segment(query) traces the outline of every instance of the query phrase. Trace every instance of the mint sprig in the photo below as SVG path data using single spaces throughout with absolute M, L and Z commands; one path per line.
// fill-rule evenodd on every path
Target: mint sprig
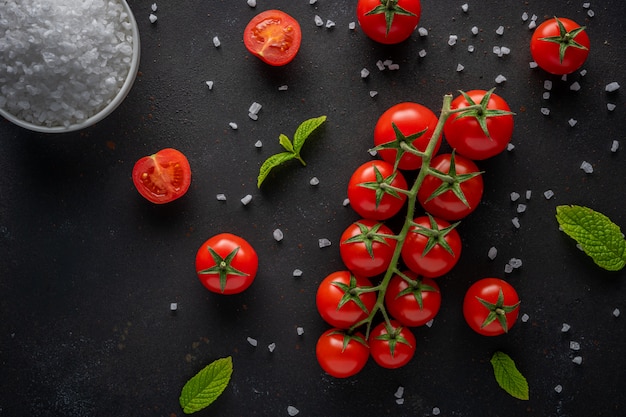
M 515 363 L 511 357 L 503 352 L 497 351 L 493 355 L 490 361 L 494 371 L 495 378 L 500 387 L 512 396 L 521 400 L 529 400 L 529 387 L 526 379 L 517 368 Z
M 179 400 L 181 406 L 185 414 L 190 414 L 196 412 L 205 408 L 215 401 L 223 392 L 230 381 L 233 369 L 232 361 L 232 357 L 227 357 L 218 359 L 208 365 L 194 376 L 183 386 Z
M 556 207 L 556 218 L 562 230 L 579 244 L 581 249 L 600 267 L 609 271 L 620 271 L 626 264 L 626 241 L 619 227 L 606 216 L 587 207 L 574 205 L 562 205 Z
M 305 142 L 308 138 L 319 126 L 325 122 L 327 116 L 321 116 L 315 118 L 309 119 L 301 123 L 294 133 L 293 142 L 284 134 L 279 134 L 279 143 L 286 151 L 271 156 L 264 161 L 260 168 L 257 180 L 257 187 L 260 188 L 262 184 L 269 174 L 272 169 L 292 159 L 297 159 L 305 167 L 306 163 L 302 158 L 300 153 Z

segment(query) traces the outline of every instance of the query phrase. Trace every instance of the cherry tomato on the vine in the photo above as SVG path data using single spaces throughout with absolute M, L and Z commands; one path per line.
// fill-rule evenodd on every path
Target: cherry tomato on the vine
M 390 326 L 383 322 L 374 327 L 371 332 L 368 340 L 370 348 L 370 354 L 377 364 L 384 368 L 393 369 L 401 367 L 405 365 L 411 360 L 414 355 L 416 347 L 416 340 L 411 330 L 403 326 L 397 320 L 390 320 Z
M 438 122 L 437 116 L 429 109 L 421 104 L 409 102 L 404 102 L 392 106 L 379 117 L 374 130 L 374 140 L 375 148 L 382 159 L 395 165 L 400 169 L 407 170 L 420 169 L 422 161 L 421 157 L 404 149 L 407 148 L 422 152 L 426 150 Z M 441 143 L 441 136 L 434 147 L 433 155 L 437 153 Z
M 558 75 L 570 74 L 582 66 L 588 57 L 590 45 L 590 40 L 584 28 L 571 19 L 554 17 L 545 21 L 537 26 L 531 38 L 530 49 L 533 59 L 539 67 L 550 73 Z
M 457 153 L 473 160 L 483 160 L 494 156 L 505 150 L 512 137 L 514 124 L 513 114 L 505 100 L 491 90 L 487 91 L 483 90 L 474 90 L 463 92 L 451 102 L 450 109 L 462 109 L 475 105 L 480 105 L 479 109 L 471 110 L 451 115 L 447 120 L 444 126 L 444 134 L 447 142 Z
M 519 312 L 520 299 L 514 287 L 504 280 L 497 278 L 483 278 L 476 282 L 467 290 L 463 304 L 463 312 L 465 319 L 470 327 L 479 334 L 487 336 L 494 336 L 506 333 L 516 322 Z
M 441 295 L 439 286 L 433 278 L 419 277 L 411 271 L 406 271 L 402 273 L 412 281 L 408 281 L 397 274 L 392 277 L 387 288 L 385 295 L 385 305 L 389 314 L 401 323 L 406 326 L 412 327 L 424 325 L 435 317 L 439 311 L 441 304 Z
M 407 190 L 407 183 L 403 175 L 398 171 L 394 171 L 393 165 L 385 161 L 379 160 L 373 160 L 363 164 L 356 169 L 349 180 L 347 192 L 351 207 L 363 218 L 382 220 L 388 219 L 399 212 L 407 199 L 407 195 L 403 192 L 397 190 Z
M 258 14 L 249 22 L 244 31 L 243 39 L 245 47 L 253 54 L 268 64 L 275 66 L 280 66 L 285 65 L 294 59 L 300 47 L 302 35 L 300 26 L 296 20 L 285 12 L 278 10 L 267 10 Z
M 362 289 L 372 287 L 372 283 L 368 278 L 356 276 L 349 271 L 337 271 L 330 274 L 319 284 L 316 296 L 316 306 L 321 317 L 331 326 L 346 329 L 366 318 L 374 306 L 377 298 L 375 291 L 362 292 Z
M 387 270 L 397 244 L 397 240 L 391 237 L 393 234 L 392 230 L 380 222 L 368 219 L 361 219 L 349 226 L 342 234 L 340 240 L 340 254 L 343 261 L 347 268 L 355 274 L 366 277 L 372 277 L 381 274 Z
M 444 220 L 429 216 L 420 216 L 413 220 L 414 225 L 410 228 L 401 251 L 401 256 L 404 263 L 408 268 L 419 275 L 432 278 L 440 277 L 450 271 L 457 263 L 461 253 L 462 245 L 459 233 L 455 228 L 458 223 L 451 224 Z
M 375 41 L 384 44 L 394 44 L 399 43 L 405 40 L 413 33 L 419 22 L 421 11 L 421 5 L 420 0 L 358 0 L 356 13 L 359 24 L 365 34 Z
M 188 161 L 184 154 L 177 150 L 170 148 L 166 148 L 152 155 L 143 157 L 137 161 L 132 170 L 132 176 L 133 182 L 139 193 L 148 200 L 157 204 L 161 204 L 170 202 L 183 196 L 187 191 L 191 182 L 191 169 Z
M 433 216 L 450 221 L 462 219 L 475 210 L 481 201 L 484 187 L 481 173 L 473 161 L 460 155 L 450 154 L 439 154 L 432 159 L 430 166 L 438 175 L 446 175 L 451 179 L 444 180 L 431 174 L 427 175 L 418 191 L 417 198 L 422 207 Z
M 359 332 L 350 335 L 343 330 L 336 328 L 325 331 L 319 338 L 316 345 L 316 355 L 318 362 L 324 371 L 330 375 L 337 378 L 346 378 L 357 374 L 367 363 L 369 356 L 369 348 L 363 334 Z
M 221 233 L 210 238 L 198 249 L 196 256 L 195 265 L 198 277 L 203 285 L 210 291 L 222 294 L 234 294 L 242 292 L 250 286 L 255 279 L 258 269 L 258 257 L 256 252 L 246 240 L 238 236 L 228 233 Z

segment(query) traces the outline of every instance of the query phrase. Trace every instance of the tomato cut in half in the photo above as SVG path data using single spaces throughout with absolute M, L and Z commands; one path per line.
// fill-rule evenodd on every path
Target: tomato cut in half
M 154 203 L 159 204 L 167 203 L 182 197 L 187 191 L 191 182 L 191 169 L 188 161 L 184 154 L 177 150 L 170 148 L 166 148 L 152 155 L 143 157 L 137 161 L 133 168 L 132 175 L 133 182 L 139 193 L 148 200 Z
M 266 63 L 273 66 L 281 66 L 291 62 L 296 55 L 300 47 L 302 35 L 301 29 L 299 23 L 292 17 L 283 11 L 277 10 L 267 10 L 256 15 L 248 24 L 245 29 L 243 37 L 244 45 L 251 53 L 259 58 Z

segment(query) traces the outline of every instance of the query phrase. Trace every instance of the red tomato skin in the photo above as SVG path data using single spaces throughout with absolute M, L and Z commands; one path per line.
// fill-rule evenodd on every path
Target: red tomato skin
M 244 44 L 248 51 L 266 63 L 273 66 L 282 66 L 287 64 L 293 60 L 298 53 L 301 43 L 302 35 L 301 28 L 297 20 L 283 11 L 274 9 L 261 12 L 251 19 L 244 31 L 243 39 Z M 271 36 L 278 38 L 268 40 Z
M 432 278 L 437 278 L 449 272 L 456 264 L 461 255 L 462 245 L 460 236 L 456 229 L 451 230 L 446 236 L 445 239 L 455 255 L 453 255 L 446 251 L 441 245 L 437 244 L 424 256 L 422 256 L 425 247 L 428 242 L 428 238 L 421 234 L 412 232 L 417 229 L 413 225 L 409 230 L 401 251 L 401 256 L 404 263 L 409 269 L 421 276 Z M 423 226 L 430 227 L 430 219 L 426 216 L 421 216 L 414 219 L 414 222 Z M 447 227 L 451 224 L 442 219 L 434 218 L 440 230 Z
M 367 363 L 369 356 L 369 347 L 356 340 L 350 340 L 344 350 L 343 342 L 344 336 L 342 330 L 337 328 L 326 330 L 320 337 L 316 345 L 316 355 L 318 362 L 324 371 L 335 378 L 347 378 L 356 374 L 362 370 Z M 358 336 L 365 342 L 365 337 L 362 333 L 358 332 L 353 336 Z
M 514 287 L 504 280 L 497 278 L 483 278 L 471 285 L 464 298 L 463 307 L 463 314 L 468 325 L 477 333 L 486 336 L 496 336 L 506 333 L 500 323 L 496 320 L 484 327 L 481 326 L 490 311 L 475 298 L 479 297 L 491 303 L 496 303 L 500 288 L 503 292 L 505 305 L 513 305 L 519 302 L 519 297 Z M 519 311 L 519 307 L 511 312 L 505 314 L 506 320 L 509 331 L 517 321 Z
M 365 163 L 358 167 L 354 172 L 349 181 L 347 193 L 350 205 L 361 217 L 376 220 L 384 220 L 392 217 L 401 210 L 407 198 L 406 194 L 402 193 L 397 197 L 385 193 L 377 207 L 376 202 L 376 191 L 360 186 L 359 184 L 376 181 L 376 177 L 375 168 L 387 179 L 394 173 L 393 165 L 385 161 L 379 160 L 374 160 Z M 391 183 L 394 187 L 406 190 L 408 186 L 404 177 L 400 172 L 396 171 L 396 176 Z
M 407 294 L 397 297 L 400 293 L 409 287 L 409 283 L 397 274 L 395 274 L 390 281 L 385 294 L 385 304 L 388 312 L 392 317 L 405 326 L 412 327 L 423 326 L 437 315 L 440 309 L 441 303 L 441 295 L 439 285 L 431 278 L 421 278 L 422 284 L 433 288 L 436 291 L 422 291 L 422 309 L 412 293 Z M 417 275 L 411 271 L 405 271 L 404 274 L 417 281 Z
M 490 137 L 486 136 L 477 120 L 472 117 L 457 118 L 457 115 L 452 115 L 447 120 L 444 126 L 444 135 L 449 145 L 454 148 L 456 153 L 473 160 L 482 160 L 490 158 L 504 151 L 512 138 L 514 126 L 514 120 L 512 115 L 505 115 L 486 118 L 486 122 Z M 487 105 L 487 109 L 494 109 L 510 111 L 510 107 L 503 98 L 493 92 Z M 450 109 L 460 109 L 471 106 L 463 96 L 459 95 L 451 102 Z M 472 90 L 466 92 L 476 104 L 480 103 L 486 92 L 485 90 Z
M 203 286 L 212 292 L 227 295 L 240 293 L 246 289 L 253 283 L 258 271 L 258 256 L 255 250 L 247 241 L 240 237 L 229 233 L 221 233 L 210 238 L 202 244 L 197 253 L 195 265 L 198 277 Z M 220 283 L 220 278 L 218 273 L 202 274 L 198 272 L 217 265 L 209 252 L 207 247 L 210 247 L 224 259 L 236 248 L 240 248 L 230 265 L 236 269 L 247 274 L 246 276 L 228 274 L 224 291 L 221 290 Z
M 436 217 L 449 221 L 454 221 L 459 220 L 467 216 L 475 210 L 479 204 L 482 198 L 484 186 L 482 175 L 478 175 L 466 181 L 462 182 L 460 186 L 467 201 L 469 206 L 464 203 L 450 190 L 436 197 L 429 200 L 428 199 L 437 188 L 442 184 L 442 180 L 431 175 L 427 175 L 424 180 L 418 192 L 417 198 L 421 205 L 427 212 Z M 480 172 L 475 163 L 471 160 L 460 155 L 455 155 L 455 165 L 457 174 L 464 174 Z M 431 167 L 445 173 L 449 171 L 451 158 L 451 154 L 440 154 L 431 160 Z
M 164 204 L 182 197 L 187 191 L 191 182 L 191 169 L 188 161 L 184 154 L 177 150 L 172 148 L 165 148 L 152 155 L 140 158 L 135 164 L 132 171 L 132 179 L 135 186 L 139 193 L 150 202 L 157 204 Z
M 391 123 L 394 123 L 405 136 L 409 136 L 427 129 L 425 133 L 413 142 L 413 146 L 421 151 L 425 151 L 438 122 L 437 116 L 429 109 L 421 104 L 409 102 L 404 102 L 395 105 L 386 110 L 379 118 L 375 126 L 374 133 L 374 144 L 377 146 L 396 140 L 396 135 Z M 404 170 L 415 170 L 421 168 L 422 160 L 419 156 L 406 152 L 401 157 L 397 168 Z M 395 164 L 397 151 L 392 149 L 383 149 L 378 151 L 378 153 L 382 159 L 392 164 Z M 433 155 L 437 153 L 441 144 L 441 136 L 434 149 Z
M 531 54 L 534 60 L 540 68 L 551 74 L 560 75 L 569 74 L 577 70 L 583 65 L 589 55 L 590 40 L 588 35 L 585 30 L 581 32 L 573 39 L 588 49 L 584 50 L 573 47 L 568 47 L 566 51 L 562 63 L 560 59 L 559 45 L 553 42 L 549 42 L 541 39 L 546 37 L 559 36 L 559 29 L 558 24 L 553 17 L 541 23 L 535 30 L 531 38 L 530 47 Z M 558 18 L 568 32 L 581 26 L 571 19 L 563 18 Z
M 351 276 L 354 276 L 358 287 L 371 287 L 372 283 L 368 278 L 355 276 L 349 271 L 337 271 L 328 275 L 319 285 L 316 295 L 316 305 L 319 313 L 326 323 L 338 328 L 346 329 L 366 318 L 368 314 L 364 311 L 352 300 L 351 300 L 339 307 L 339 304 L 345 292 L 338 286 L 333 283 L 337 282 L 349 286 Z M 371 311 L 376 301 L 376 296 L 375 292 L 367 292 L 360 295 L 359 297 L 365 306 L 368 312 Z
M 357 4 L 357 19 L 363 32 L 370 38 L 378 43 L 387 44 L 397 44 L 409 38 L 417 26 L 419 22 L 421 14 L 421 4 L 419 0 L 399 0 L 398 5 L 408 11 L 412 12 L 416 16 L 395 15 L 388 34 L 384 14 L 365 15 L 370 11 L 381 4 L 381 0 L 359 0 Z
M 392 356 L 388 341 L 376 339 L 380 336 L 388 333 L 384 322 L 379 324 L 372 329 L 368 340 L 371 356 L 378 365 L 384 368 L 391 369 L 399 368 L 407 364 L 413 358 L 416 347 L 416 340 L 414 335 L 408 328 L 403 326 L 396 320 L 391 320 L 390 323 L 394 329 L 402 327 L 400 335 L 405 338 L 409 345 L 403 343 L 397 342 Z
M 361 219 L 349 226 L 342 234 L 340 240 L 340 255 L 346 267 L 356 275 L 367 277 L 373 277 L 383 273 L 387 270 L 397 244 L 397 240 L 389 238 L 384 239 L 386 243 L 375 241 L 372 244 L 372 250 L 374 257 L 371 257 L 363 242 L 345 242 L 350 238 L 360 235 L 361 231 L 358 224 L 361 224 L 370 229 L 380 223 L 370 219 Z M 383 224 L 378 230 L 378 234 L 393 235 L 393 231 Z

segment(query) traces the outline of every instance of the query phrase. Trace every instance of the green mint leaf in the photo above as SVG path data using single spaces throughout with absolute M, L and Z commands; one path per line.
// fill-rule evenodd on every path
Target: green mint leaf
M 498 351 L 493 354 L 493 355 L 490 361 L 493 367 L 495 378 L 500 387 L 512 396 L 521 400 L 529 400 L 529 387 L 526 379 L 517 368 L 514 361 L 505 353 Z
M 306 140 L 312 133 L 315 130 L 322 124 L 326 121 L 326 116 L 322 116 L 310 119 L 309 119 L 301 123 L 294 133 L 294 139 L 293 144 L 294 150 L 297 156 L 299 156 L 301 150 Z
M 215 401 L 223 392 L 229 383 L 232 373 L 233 368 L 232 363 L 232 357 L 228 356 L 217 360 L 208 365 L 189 380 L 182 389 L 179 401 L 184 413 L 189 414 L 193 413 L 205 408 Z
M 260 188 L 263 182 L 269 174 L 272 169 L 287 161 L 295 158 L 294 154 L 290 152 L 283 152 L 271 156 L 264 162 L 260 168 L 257 183 L 258 188 Z
M 292 143 L 289 138 L 285 135 L 280 133 L 279 138 L 279 142 L 282 147 L 287 151 L 291 153 L 295 153 Z
M 572 205 L 562 205 L 556 207 L 556 218 L 562 230 L 579 244 L 582 250 L 599 266 L 609 271 L 619 271 L 626 265 L 626 241 L 619 227 L 606 216 L 587 207 Z

